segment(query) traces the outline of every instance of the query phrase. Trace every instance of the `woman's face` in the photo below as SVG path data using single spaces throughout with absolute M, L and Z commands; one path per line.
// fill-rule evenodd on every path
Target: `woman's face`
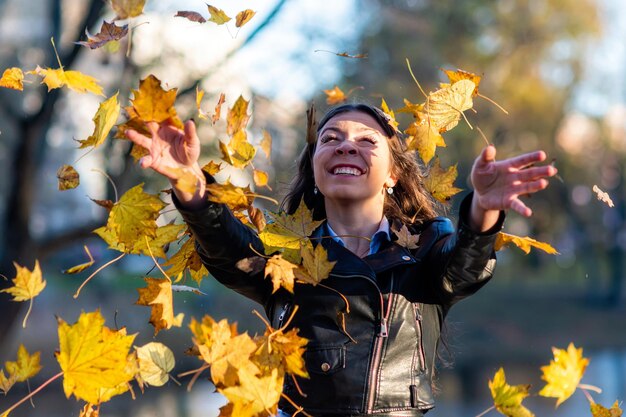
M 384 205 L 384 188 L 395 185 L 396 180 L 392 173 L 391 156 L 387 137 L 383 129 L 373 117 L 366 113 L 358 111 L 351 111 L 335 115 L 324 125 L 319 133 L 315 152 L 313 158 L 313 167 L 316 186 L 324 196 L 327 203 L 350 204 L 356 203 Z

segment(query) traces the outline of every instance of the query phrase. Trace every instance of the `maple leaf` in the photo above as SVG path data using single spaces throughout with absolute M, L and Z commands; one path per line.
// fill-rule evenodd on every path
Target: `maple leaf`
M 183 129 L 183 123 L 179 118 L 174 107 L 177 93 L 176 87 L 165 91 L 161 86 L 161 81 L 152 74 L 140 81 L 139 90 L 132 90 L 133 97 L 130 101 L 132 105 L 125 108 L 131 118 L 137 118 L 144 122 L 148 122 L 153 121 L 159 123 L 167 121 L 179 129 Z
M 136 17 L 142 14 L 145 3 L 146 0 L 111 0 L 111 5 L 113 9 L 117 15 L 116 20 L 124 20 L 130 18 Z
M 534 414 L 521 404 L 524 398 L 526 398 L 529 394 L 530 385 L 518 385 L 512 386 L 506 383 L 506 376 L 502 367 L 495 373 L 493 381 L 489 379 L 489 386 L 495 407 L 498 411 L 508 417 L 534 417 Z
M 591 411 L 593 417 L 621 417 L 623 412 L 620 408 L 618 401 L 615 401 L 611 408 L 608 409 L 601 405 L 596 403 L 591 403 L 590 407 Z
M 12 67 L 5 70 L 0 78 L 0 87 L 3 87 L 23 91 L 23 83 L 24 75 L 21 69 L 16 67 Z
M 597 199 L 605 203 L 610 207 L 614 207 L 614 204 L 608 193 L 607 193 L 603 191 L 596 185 L 594 185 L 592 189 L 596 194 L 597 195 Z
M 227 22 L 231 20 L 231 19 L 224 11 L 213 6 L 207 4 L 209 13 L 210 13 L 210 18 L 207 20 L 213 22 L 219 25 L 225 24 Z
M 247 210 L 248 212 L 248 217 L 259 233 L 265 229 L 266 224 L 266 220 L 263 211 L 253 206 L 249 206 Z
M 208 199 L 213 202 L 226 204 L 232 211 L 244 210 L 251 205 L 254 199 L 254 196 L 252 196 L 248 187 L 244 188 L 235 186 L 228 182 L 224 184 L 213 183 L 206 185 L 206 189 L 209 193 Z
M 342 103 L 346 101 L 348 97 L 347 97 L 339 87 L 335 85 L 334 89 L 328 90 L 323 90 L 323 91 L 327 96 L 326 103 L 329 105 L 334 105 Z
M 275 293 L 281 286 L 293 294 L 294 278 L 295 280 L 294 271 L 298 266 L 284 259 L 281 254 L 271 256 L 267 261 L 265 267 L 265 277 L 270 276 L 273 285 L 273 289 L 272 293 Z
M 219 97 L 218 101 L 215 107 L 214 114 L 211 119 L 213 125 L 214 124 L 220 119 L 221 111 L 221 107 L 223 103 L 224 105 L 225 99 L 225 94 L 221 93 Z
M 92 404 L 86 403 L 88 404 L 85 404 L 83 408 L 82 408 L 78 417 L 99 417 L 99 406 L 94 406 L 96 405 Z
M 402 100 L 404 101 L 405 106 L 401 108 L 396 110 L 399 113 L 406 113 L 413 114 L 413 115 L 416 119 L 420 119 L 424 118 L 422 117 L 424 109 L 424 104 L 417 104 L 413 103 L 406 99 Z
M 33 270 L 29 271 L 26 267 L 22 267 L 14 262 L 14 265 L 16 269 L 16 277 L 12 279 L 13 286 L 5 289 L 0 290 L 0 292 L 6 292 L 13 296 L 13 301 L 17 301 L 19 302 L 29 300 L 30 302 L 28 310 L 23 321 L 23 327 L 26 327 L 26 322 L 32 307 L 33 298 L 40 294 L 46 286 L 46 281 L 43 280 L 41 271 L 38 260 L 36 260 Z
M 174 316 L 172 291 L 170 279 L 159 279 L 147 277 L 143 279 L 147 283 L 147 287 L 142 288 L 138 288 L 139 297 L 135 304 L 142 305 L 151 307 L 151 314 L 149 322 L 155 327 L 155 336 L 161 329 L 170 329 L 172 326 L 181 327 L 184 316 L 183 312 Z
M 573 343 L 569 343 L 567 350 L 553 347 L 552 350 L 554 357 L 547 366 L 543 366 L 540 368 L 543 373 L 541 377 L 547 383 L 538 394 L 545 397 L 553 397 L 557 398 L 556 407 L 569 398 L 575 391 L 589 363 L 589 359 L 582 357 L 582 348 L 576 348 Z
M 240 130 L 245 129 L 249 120 L 250 116 L 247 112 L 248 108 L 249 101 L 247 101 L 240 95 L 234 104 L 232 108 L 228 109 L 227 120 L 227 134 L 231 136 Z
M 392 232 L 396 235 L 398 239 L 397 239 L 396 243 L 408 249 L 415 249 L 418 247 L 417 243 L 419 240 L 420 234 L 415 235 L 411 234 L 406 225 L 402 225 L 399 231 L 391 227 Z
M 261 187 L 268 187 L 269 189 L 268 183 L 269 177 L 268 173 L 257 169 L 253 169 L 253 179 L 256 186 Z
M 100 104 L 98 109 L 92 120 L 95 124 L 94 131 L 91 136 L 84 140 L 79 140 L 81 149 L 91 146 L 96 148 L 104 142 L 113 126 L 114 126 L 120 113 L 121 107 L 117 100 L 119 92 Z
M 200 284 L 204 276 L 208 275 L 208 271 L 202 262 L 195 248 L 195 242 L 192 236 L 180 248 L 163 266 L 166 267 L 172 267 L 168 270 L 168 274 L 177 277 L 175 281 L 176 282 L 180 281 L 185 270 L 188 270 L 193 280 Z
M 135 240 L 127 241 L 122 241 L 117 231 L 106 226 L 93 230 L 99 236 L 108 244 L 110 248 L 128 254 L 142 254 L 148 256 L 152 255 L 159 258 L 166 258 L 164 247 L 178 238 L 181 233 L 185 228 L 185 225 L 175 225 L 171 224 L 156 228 L 156 237 L 150 238 L 145 234 L 136 235 Z
M 76 188 L 79 185 L 80 179 L 78 172 L 70 165 L 63 164 L 58 170 L 56 174 L 58 181 L 58 190 L 62 191 Z
M 84 248 L 89 258 L 89 261 L 72 267 L 66 270 L 63 270 L 62 273 L 67 274 L 74 274 L 79 273 L 85 270 L 94 264 L 94 260 L 87 246 L 85 244 Z
M 11 361 L 7 361 L 5 364 L 7 371 L 11 376 L 15 376 L 15 380 L 18 382 L 22 382 L 36 375 L 40 371 L 42 367 L 40 364 L 40 352 L 36 352 L 32 355 L 29 354 L 23 344 L 20 344 L 17 354 L 17 359 L 15 362 Z
M 399 123 L 396 121 L 394 112 L 388 106 L 385 100 L 383 98 L 381 104 L 381 109 L 385 115 L 386 117 L 387 123 L 392 127 L 394 131 L 398 131 L 398 127 Z
M 129 355 L 129 350 L 136 335 L 126 335 L 126 329 L 112 330 L 104 326 L 105 321 L 99 311 L 81 313 L 76 323 L 71 325 L 58 318 L 59 351 L 54 354 L 64 374 L 63 386 L 66 397 L 73 395 L 92 404 L 97 404 L 108 401 L 112 397 L 128 390 L 128 383 L 134 376 L 133 355 Z
M 513 244 L 522 250 L 527 254 L 529 253 L 532 246 L 549 254 L 560 254 L 557 250 L 549 244 L 544 242 L 540 242 L 530 237 L 522 237 L 502 232 L 498 232 L 494 246 L 494 250 L 498 251 L 505 247 L 511 243 Z
M 454 182 L 458 176 L 457 169 L 457 165 L 450 166 L 447 170 L 441 168 L 439 159 L 437 158 L 429 173 L 424 180 L 424 186 L 431 195 L 440 202 L 445 203 L 449 201 L 453 195 L 459 193 L 462 189 L 455 187 Z
M 475 84 L 475 87 L 472 93 L 473 98 L 479 94 L 478 88 L 482 77 L 473 73 L 459 69 L 455 70 L 449 70 L 441 69 L 447 76 L 451 85 L 461 80 L 469 80 Z
M 103 21 L 99 32 L 95 35 L 90 34 L 86 28 L 85 32 L 87 37 L 87 41 L 74 42 L 77 44 L 88 47 L 91 49 L 97 49 L 112 41 L 117 41 L 128 35 L 128 25 L 117 26 L 114 22 Z
M 214 161 L 210 161 L 202 167 L 202 170 L 211 176 L 213 176 L 220 172 L 222 168 L 221 163 L 215 163 Z
M 206 19 L 200 14 L 196 12 L 192 11 L 178 11 L 176 15 L 173 17 L 182 17 L 186 18 L 191 21 L 195 22 L 204 23 L 206 22 Z
M 238 417 L 255 417 L 261 413 L 265 412 L 271 415 L 275 415 L 277 411 L 277 407 L 282 391 L 284 376 L 279 373 L 277 369 L 273 369 L 269 375 L 258 376 L 246 369 L 238 369 L 237 372 L 239 379 L 240 385 L 217 390 L 221 393 L 233 404 L 232 415 Z
M 437 146 L 442 147 L 446 147 L 446 143 L 436 127 L 430 124 L 425 120 L 412 122 L 404 132 L 408 135 L 407 142 L 407 151 L 416 150 L 420 156 L 420 157 L 427 165 L 434 156 Z
M 253 18 L 256 13 L 256 12 L 250 9 L 245 9 L 247 10 L 240 11 L 236 16 L 236 27 L 239 28 L 246 24 L 248 22 Z
M 306 243 L 301 245 L 301 255 L 303 259 L 303 267 L 306 272 L 306 274 L 300 269 L 295 273 L 298 281 L 310 284 L 315 286 L 324 279 L 328 277 L 337 261 L 329 261 L 326 249 L 320 244 L 319 244 L 313 249 L 312 245 L 308 239 Z
M 90 92 L 99 95 L 104 96 L 102 87 L 98 84 L 98 80 L 90 76 L 80 73 L 82 72 L 71 70 L 65 71 L 62 67 L 55 69 L 48 68 L 44 69 L 38 66 L 35 70 L 26 72 L 29 74 L 34 74 L 43 77 L 42 83 L 46 84 L 48 91 L 66 86 L 71 89 L 79 93 L 83 93 Z
M 9 375 L 8 379 L 5 374 L 3 369 L 0 369 L 0 391 L 1 391 L 6 395 L 8 392 L 17 381 L 15 375 L 9 374 Z
M 256 154 L 256 149 L 247 140 L 247 135 L 245 131 L 241 129 L 236 131 L 227 145 L 222 142 L 219 142 L 219 147 L 222 153 L 222 157 L 224 161 L 237 168 L 243 168 L 251 162 Z
M 470 80 L 464 79 L 453 84 L 449 87 L 443 88 L 429 94 L 424 109 L 429 124 L 435 126 L 440 134 L 448 131 L 455 127 L 460 119 L 462 112 L 473 107 L 472 95 L 476 85 Z
M 174 368 L 175 360 L 173 353 L 168 347 L 161 343 L 157 342 L 151 342 L 136 348 L 137 357 L 139 366 L 139 374 L 143 382 L 149 385 L 156 386 L 163 386 L 169 379 L 169 372 Z
M 309 377 L 305 364 L 303 356 L 308 339 L 298 336 L 298 329 L 292 329 L 285 334 L 280 328 L 278 330 L 268 327 L 262 337 L 257 337 L 256 341 L 258 348 L 253 359 L 259 366 L 264 374 L 270 374 L 272 369 L 279 369 L 279 372 L 286 372 L 306 378 Z
M 279 248 L 300 249 L 300 240 L 307 238 L 324 221 L 314 221 L 312 218 L 312 212 L 305 205 L 302 200 L 293 215 L 289 215 L 283 212 L 277 214 L 273 213 L 268 213 L 271 221 L 259 236 L 266 247 L 275 248 Z
M 138 236 L 145 235 L 152 238 L 156 237 L 156 232 L 157 226 L 156 221 L 165 205 L 157 195 L 150 194 L 143 192 L 143 183 L 128 190 L 114 205 L 109 215 L 107 224 L 107 228 L 111 229 L 116 231 L 121 243 L 136 242 Z

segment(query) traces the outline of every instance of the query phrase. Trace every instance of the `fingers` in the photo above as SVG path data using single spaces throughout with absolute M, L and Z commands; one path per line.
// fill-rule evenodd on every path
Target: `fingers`
M 193 120 L 188 120 L 184 125 L 185 138 L 188 140 L 191 138 L 195 138 L 197 137 L 196 128 L 195 124 Z
M 515 157 L 510 158 L 501 162 L 505 162 L 509 165 L 518 168 L 522 168 L 526 166 L 530 165 L 534 163 L 543 161 L 547 158 L 545 152 L 540 150 L 541 151 L 537 151 L 520 155 Z
M 147 155 L 141 158 L 140 157 L 139 163 L 142 168 L 147 168 L 151 166 L 154 160 L 152 156 L 151 155 Z
M 511 209 L 515 211 L 521 215 L 525 217 L 530 217 L 532 214 L 532 210 L 528 207 L 520 200 L 516 198 L 511 201 L 510 208 Z
M 149 138 L 141 134 L 134 130 L 130 129 L 128 129 L 125 133 L 126 137 L 134 143 L 138 145 L 147 149 L 149 149 L 151 145 L 151 138 Z
M 496 148 L 493 145 L 489 145 L 483 149 L 481 153 L 480 158 L 482 162 L 487 163 L 495 161 L 496 152 Z
M 530 181 L 535 180 L 540 178 L 556 176 L 557 170 L 554 166 L 548 165 L 549 166 L 535 167 L 524 169 L 517 171 L 516 176 L 517 179 L 523 181 Z

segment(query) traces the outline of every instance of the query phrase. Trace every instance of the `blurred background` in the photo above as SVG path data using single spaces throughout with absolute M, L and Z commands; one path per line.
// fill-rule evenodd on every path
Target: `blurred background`
M 330 3 L 301 0 L 218 0 L 213 4 L 232 16 L 247 7 L 258 12 L 241 30 L 173 17 L 181 9 L 208 14 L 202 0 L 147 0 L 144 14 L 132 21 L 132 47 L 126 57 L 127 43 L 93 50 L 74 44 L 115 16 L 104 0 L 0 0 L 0 71 L 16 65 L 26 71 L 39 66 L 59 67 L 49 37 L 54 37 L 63 66 L 98 77 L 108 97 L 120 90 L 121 105 L 128 105 L 129 91 L 150 73 L 168 86 L 180 89 L 176 107 L 183 120 L 195 116 L 195 85 L 207 91 L 202 107 L 211 110 L 222 92 L 229 108 L 240 94 L 252 103 L 251 136 L 260 139 L 264 128 L 273 136 L 273 157 L 257 166 L 270 172 L 272 192 L 258 190 L 279 198 L 294 171 L 294 162 L 305 141 L 306 107 L 313 101 L 321 113 L 327 106 L 323 89 L 354 90 L 348 101 L 364 100 L 379 106 L 382 96 L 393 109 L 402 107 L 404 98 L 416 103 L 424 100 L 407 70 L 406 58 L 424 89 L 433 91 L 446 78 L 439 68 L 459 68 L 483 75 L 480 91 L 507 109 L 508 115 L 479 97 L 468 117 L 497 146 L 499 158 L 542 148 L 560 171 L 547 190 L 527 201 L 535 214 L 530 220 L 510 213 L 504 231 L 550 243 L 561 253 L 555 256 L 509 248 L 500 252 L 496 278 L 482 291 L 453 308 L 446 325 L 453 366 L 440 370 L 438 404 L 429 416 L 475 417 L 492 404 L 487 382 L 502 365 L 510 384 L 532 384 L 535 394 L 543 385 L 540 368 L 552 359 L 551 347 L 567 348 L 569 341 L 582 348 L 590 363 L 582 382 L 603 388 L 593 399 L 607 407 L 626 398 L 626 297 L 624 286 L 626 239 L 624 169 L 626 157 L 626 4 L 621 0 L 343 0 Z M 168 186 L 164 180 L 139 168 L 130 157 L 128 140 L 112 140 L 81 158 L 74 139 L 85 139 L 93 130 L 92 118 L 102 98 L 61 89 L 49 92 L 36 79 L 21 92 L 0 88 L 0 275 L 15 277 L 14 261 L 30 269 L 38 258 L 48 286 L 35 300 L 27 328 L 20 327 L 26 308 L 0 293 L 0 361 L 14 360 L 20 342 L 31 352 L 41 350 L 43 370 L 29 382 L 31 391 L 60 370 L 53 354 L 58 347 L 55 315 L 73 324 L 80 312 L 100 309 L 110 327 L 126 327 L 140 345 L 156 339 L 173 349 L 177 362 L 173 375 L 198 367 L 199 362 L 182 354 L 192 341 L 186 325 L 153 335 L 148 308 L 133 304 L 153 261 L 145 257 L 129 256 L 100 272 L 75 300 L 71 297 L 90 271 L 74 276 L 59 272 L 86 260 L 82 245 L 89 245 L 98 266 L 119 255 L 91 232 L 106 223 L 107 212 L 89 199 L 116 199 L 109 177 L 121 193 L 141 181 L 152 194 Z M 209 417 L 224 403 L 207 381 L 199 381 L 189 393 L 184 383 L 149 389 L 134 400 L 126 393 L 103 405 L 101 416 Z M 263 331 L 263 324 L 250 311 L 261 308 L 219 286 L 207 276 L 199 287 L 206 295 L 174 293 L 174 310 L 200 319 L 204 314 L 239 322 L 239 330 Z M 467 174 L 485 140 L 462 122 L 445 136 L 449 147 L 437 150 L 444 167 L 458 163 L 458 186 L 468 190 Z M 18 409 L 11 416 L 78 416 L 81 403 L 65 397 L 57 381 Z M 539 416 L 590 416 L 588 401 L 580 391 L 555 411 L 554 400 L 532 396 L 523 403 Z M 219 158 L 217 140 L 226 138 L 223 121 L 215 125 L 199 122 L 205 161 Z M 63 164 L 73 164 L 81 176 L 81 185 L 72 191 L 58 192 L 55 172 Z M 25 384 L 18 384 L 0 400 L 0 412 L 29 392 Z M 594 185 L 609 193 L 615 205 L 611 208 L 596 199 Z M 367 54 L 366 60 L 341 57 L 334 53 Z M 455 198 L 448 211 L 454 219 L 459 198 Z M 251 179 L 240 177 L 233 180 L 244 183 Z M 400 115 L 401 126 L 410 121 Z M 0 288 L 11 283 L 0 279 Z

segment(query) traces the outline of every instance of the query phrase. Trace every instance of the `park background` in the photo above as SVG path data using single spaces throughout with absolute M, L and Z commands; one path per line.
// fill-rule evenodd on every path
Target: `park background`
M 326 108 L 324 89 L 354 90 L 348 101 L 365 100 L 378 105 L 383 96 L 392 109 L 402 107 L 404 97 L 414 102 L 424 101 L 409 73 L 404 59 L 409 59 L 416 77 L 427 91 L 445 80 L 440 68 L 459 68 L 483 75 L 480 91 L 508 109 L 508 116 L 486 101 L 474 100 L 477 113 L 467 115 L 497 147 L 500 158 L 542 147 L 559 170 L 560 179 L 528 202 L 535 214 L 530 220 L 510 213 L 504 231 L 551 243 L 561 254 L 556 256 L 510 248 L 500 251 L 496 277 L 485 289 L 454 307 L 448 319 L 448 341 L 455 360 L 452 368 L 440 371 L 438 404 L 428 416 L 474 417 L 491 405 L 487 382 L 502 365 L 511 384 L 531 383 L 535 393 L 543 386 L 539 367 L 551 361 L 551 346 L 565 348 L 572 341 L 591 360 L 583 382 L 604 388 L 594 399 L 605 406 L 626 399 L 626 295 L 624 289 L 624 252 L 626 248 L 624 165 L 626 157 L 626 4 L 621 0 L 347 0 L 323 2 L 301 0 L 253 1 L 216 0 L 213 5 L 232 15 L 248 7 L 258 12 L 241 30 L 173 17 L 179 9 L 207 13 L 204 1 L 147 0 L 144 14 L 132 21 L 132 44 L 129 57 L 123 42 L 119 50 L 90 50 L 73 43 L 85 39 L 84 31 L 97 32 L 103 19 L 115 17 L 109 5 L 101 0 L 0 0 L 0 70 L 16 65 L 26 70 L 57 64 L 49 37 L 54 37 L 64 69 L 76 69 L 100 79 L 108 98 L 119 89 L 122 105 L 142 78 L 154 73 L 166 86 L 179 88 L 178 111 L 183 119 L 194 117 L 196 84 L 206 90 L 205 107 L 224 92 L 229 108 L 240 94 L 252 102 L 250 131 L 259 138 L 263 128 L 273 135 L 273 157 L 263 168 L 270 172 L 272 195 L 279 197 L 291 178 L 297 153 L 304 143 L 307 105 L 314 101 L 321 112 Z M 113 140 L 75 163 L 82 182 L 76 190 L 58 192 L 55 171 L 64 163 L 72 164 L 81 154 L 74 139 L 85 139 L 93 130 L 92 118 L 102 98 L 61 89 L 49 92 L 35 80 L 21 92 L 0 88 L 0 275 L 15 277 L 13 261 L 30 268 L 39 258 L 48 286 L 36 300 L 26 329 L 20 326 L 26 309 L 0 293 L 0 361 L 14 360 L 19 343 L 42 354 L 43 371 L 29 382 L 32 389 L 59 370 L 53 354 L 58 347 L 55 315 L 73 323 L 81 312 L 100 309 L 110 327 L 126 326 L 130 333 L 138 332 L 137 346 L 155 339 L 172 348 L 178 360 L 173 375 L 198 367 L 197 361 L 182 354 L 192 341 L 186 325 L 153 335 L 147 307 L 133 305 L 152 263 L 147 257 L 129 256 L 98 274 L 75 300 L 71 297 L 87 274 L 63 275 L 60 271 L 84 261 L 83 245 L 88 244 L 99 266 L 117 255 L 90 231 L 106 223 L 106 211 L 88 199 L 114 198 L 111 185 L 98 170 L 108 173 L 121 193 L 141 181 L 150 193 L 168 186 L 159 176 L 141 170 L 129 156 L 128 141 Z M 187 393 L 184 378 L 180 387 L 171 382 L 163 388 L 149 388 L 134 401 L 126 393 L 103 405 L 101 417 L 130 416 L 215 416 L 223 401 L 206 382 L 199 382 Z M 239 322 L 239 330 L 262 331 L 262 322 L 250 312 L 259 308 L 206 278 L 199 287 L 206 295 L 174 293 L 175 311 L 199 318 L 206 314 Z M 485 144 L 478 133 L 462 123 L 445 137 L 449 147 L 438 151 L 443 167 L 458 163 L 458 186 L 468 190 L 467 177 L 473 158 Z M 59 381 L 19 408 L 11 416 L 76 416 L 81 406 L 74 398 L 66 399 Z M 553 400 L 532 396 L 524 403 L 539 416 L 589 417 L 588 401 L 580 391 L 555 411 Z M 200 134 L 205 145 L 204 160 L 219 158 L 217 140 L 225 137 L 223 126 L 200 122 Z M 21 383 L 0 399 L 1 411 L 29 392 Z M 593 184 L 608 192 L 616 206 L 611 208 L 594 198 Z M 332 53 L 367 54 L 367 59 L 342 57 Z M 450 206 L 449 215 L 455 218 L 458 195 Z

